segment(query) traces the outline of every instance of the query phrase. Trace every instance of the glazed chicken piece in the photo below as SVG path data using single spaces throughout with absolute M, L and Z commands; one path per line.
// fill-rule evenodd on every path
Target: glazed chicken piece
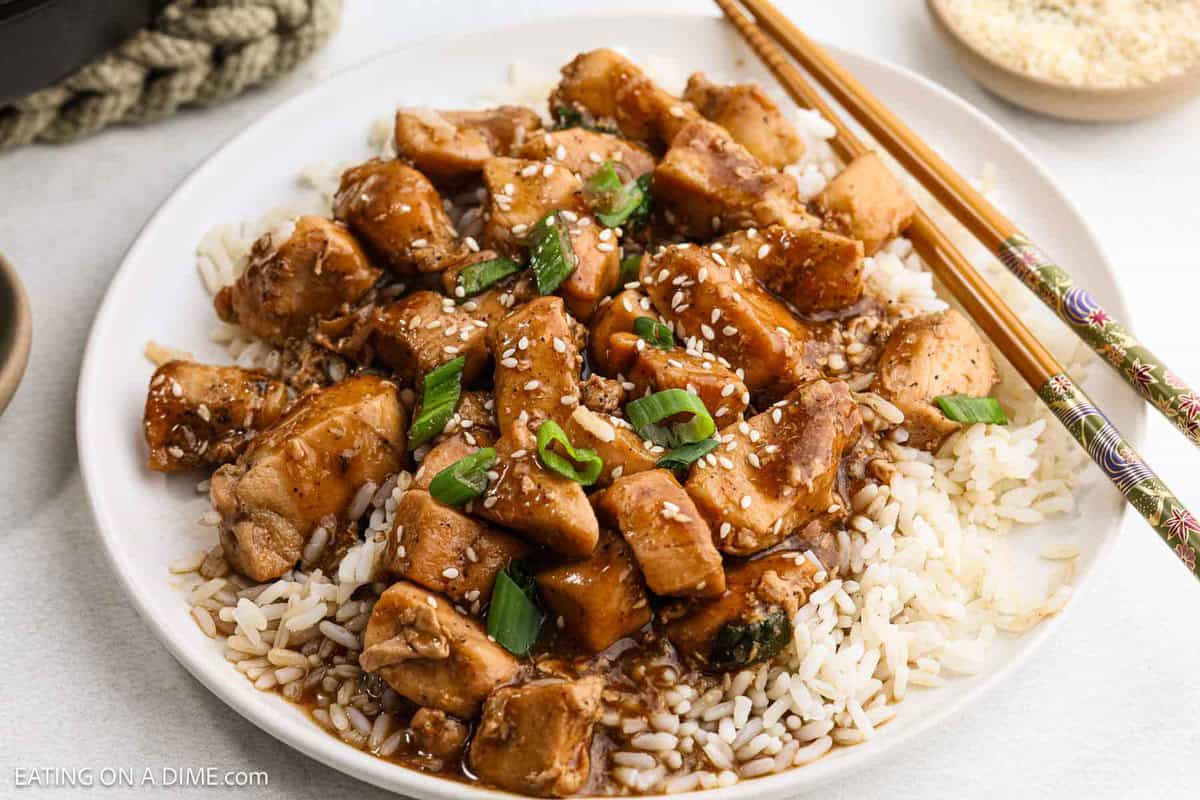
M 864 250 L 860 241 L 821 229 L 812 228 L 795 231 L 774 225 L 759 230 L 753 228 L 729 234 L 712 245 L 713 249 L 740 255 L 763 285 L 802 312 L 808 313 L 840 310 L 852 306 L 861 299 L 864 287 L 863 268 Z
M 346 171 L 334 200 L 335 218 L 348 224 L 395 273 L 402 276 L 418 273 L 440 272 L 467 255 L 467 247 L 458 241 L 457 235 L 437 190 L 423 174 L 398 160 L 383 161 L 375 159 Z
M 684 96 L 704 117 L 726 129 L 734 139 L 766 166 L 779 169 L 798 162 L 805 150 L 803 141 L 792 124 L 787 121 L 778 107 L 757 84 L 742 84 L 720 85 L 710 82 L 701 71 L 690 76 Z
M 438 759 L 444 767 L 457 761 L 464 751 L 469 732 L 466 725 L 440 710 L 422 707 L 412 717 L 409 726 L 413 743 L 418 751 Z
M 441 471 L 467 456 L 475 452 L 481 447 L 489 447 L 495 445 L 495 435 L 490 432 L 481 432 L 471 433 L 474 443 L 467 440 L 464 431 L 454 435 L 441 437 L 420 461 L 420 466 L 414 475 L 411 485 L 411 489 L 427 490 L 434 477 Z
M 486 781 L 515 793 L 538 796 L 568 796 L 583 788 L 590 768 L 589 754 L 594 724 L 599 717 L 604 680 L 597 675 L 571 681 L 551 678 L 499 689 L 488 698 L 482 718 L 471 745 L 470 762 L 473 771 Z
M 490 109 L 474 111 L 440 111 L 429 108 L 403 108 L 397 111 L 395 122 L 395 140 L 398 156 L 439 184 L 456 184 L 479 173 L 488 158 L 513 155 L 531 134 L 541 129 L 541 120 L 537 113 L 525 107 L 505 105 Z
M 606 133 L 591 131 L 584 128 L 571 128 L 564 130 L 545 132 L 530 138 L 517 153 L 521 158 L 552 163 L 566 168 L 580 175 L 585 181 L 601 168 L 606 161 L 612 161 L 626 180 L 654 171 L 654 157 L 648 151 L 631 141 Z
M 567 307 L 576 318 L 586 323 L 595 315 L 601 302 L 618 288 L 620 283 L 620 251 L 619 240 L 612 230 L 593 223 L 589 217 L 580 217 L 566 226 L 572 251 L 575 257 L 575 268 L 557 291 L 563 298 Z
M 837 471 L 843 452 L 855 444 L 861 432 L 861 417 L 845 383 L 818 380 L 802 385 L 782 401 L 745 422 L 721 430 L 725 443 L 712 453 L 719 459 L 715 467 L 696 461 L 685 486 L 701 514 L 717 534 L 719 548 L 728 555 L 747 556 L 777 544 L 810 521 L 844 506 L 837 494 Z
M 619 530 L 629 545 L 651 591 L 658 595 L 694 597 L 713 597 L 723 593 L 726 585 L 721 555 L 714 546 L 712 532 L 683 488 L 668 470 L 655 469 L 619 479 L 592 500 L 602 522 Z
M 584 111 L 599 121 L 610 121 L 629 139 L 670 144 L 682 126 L 701 117 L 692 106 L 658 87 L 630 60 L 610 49 L 598 49 L 580 54 L 562 69 L 562 79 L 550 98 L 550 111 L 565 107 Z
M 642 261 L 641 276 L 643 284 L 660 314 L 676 326 L 677 334 L 703 342 L 706 350 L 724 358 L 743 372 L 742 380 L 752 393 L 767 389 L 778 396 L 817 373 L 808 354 L 809 332 L 784 306 L 761 287 L 739 256 L 686 244 L 667 247 L 657 254 Z
M 258 436 L 236 463 L 222 466 L 212 476 L 210 492 L 213 507 L 221 516 L 220 539 L 228 561 L 239 573 L 259 582 L 275 579 L 293 567 L 312 531 L 336 519 L 335 529 L 352 521 L 345 517 L 352 499 L 366 482 L 381 484 L 404 465 L 406 416 L 393 383 L 365 374 L 309 394 L 299 399 L 273 427 Z
M 592 653 L 602 651 L 621 638 L 632 635 L 650 622 L 651 617 L 645 585 L 628 546 L 619 536 L 605 529 L 601 534 L 595 552 L 586 560 L 569 562 L 539 571 L 535 577 L 541 599 L 545 604 L 551 619 L 562 617 L 564 629 Z
M 710 238 L 724 231 L 778 224 L 797 230 L 816 226 L 817 220 L 809 215 L 800 198 L 795 180 L 788 175 L 764 167 L 722 127 L 704 119 L 689 124 L 678 133 L 665 156 L 655 169 L 653 183 L 655 200 L 664 208 L 667 221 L 681 234 L 690 238 Z
M 903 320 L 895 327 L 883 349 L 872 390 L 897 406 L 905 415 L 903 426 L 908 433 L 910 446 L 934 450 L 948 436 L 961 428 L 962 424 L 947 418 L 933 402 L 937 396 L 960 394 L 975 397 L 988 397 L 998 377 L 989 347 L 966 318 L 952 308 L 943 311 Z
M 143 429 L 150 452 L 147 464 L 150 469 L 167 472 L 185 471 L 203 466 L 214 466 L 234 461 L 259 432 L 273 425 L 285 411 L 288 401 L 286 386 L 263 371 L 201 364 L 189 361 L 173 360 L 159 367 L 151 379 L 144 412 Z
M 525 557 L 531 550 L 524 542 L 511 535 L 494 529 L 437 501 L 424 489 L 411 489 L 403 494 L 397 506 L 394 525 L 388 543 L 388 570 L 432 591 L 442 593 L 476 612 L 490 597 L 496 574 L 507 567 L 511 561 Z
M 462 392 L 458 406 L 455 413 L 459 426 L 477 436 L 482 430 L 493 434 L 497 429 L 497 424 L 494 412 L 495 404 L 490 392 L 479 390 L 468 390 Z
M 610 341 L 610 363 L 615 371 L 634 386 L 631 395 L 635 398 L 666 389 L 681 389 L 694 392 L 719 424 L 737 419 L 749 404 L 749 390 L 733 371 L 724 366 L 710 352 L 701 356 L 678 347 L 664 350 L 650 344 L 635 334 L 622 333 L 614 335 Z
M 214 300 L 215 310 L 222 321 L 238 324 L 250 333 L 278 344 L 303 335 L 314 318 L 330 315 L 356 302 L 372 288 L 383 273 L 370 264 L 363 250 L 344 226 L 317 216 L 302 216 L 260 237 L 253 245 L 245 271 L 235 283 L 220 290 Z
M 495 446 L 497 460 L 492 469 L 497 475 L 481 500 L 473 503 L 471 509 L 477 515 L 512 530 L 523 538 L 568 557 L 587 557 L 595 548 L 599 533 L 599 526 L 581 484 L 543 468 L 537 457 L 536 439 L 530 431 L 518 425 L 511 432 L 503 434 Z
M 609 361 L 610 343 L 614 333 L 634 333 L 636 318 L 644 316 L 657 319 L 657 314 L 649 298 L 637 290 L 624 289 L 609 302 L 602 305 L 591 320 L 588 351 L 592 367 L 605 375 L 612 376 L 616 374 Z
M 487 246 L 506 256 L 519 256 L 524 253 L 533 227 L 553 211 L 567 209 L 583 211 L 582 182 L 572 171 L 537 161 L 511 158 L 493 158 L 484 163 L 483 179 L 489 195 L 484 233 Z
M 474 719 L 479 713 L 484 701 L 493 690 L 515 678 L 520 666 L 515 658 L 488 638 L 485 629 L 477 622 L 455 611 L 447 601 L 407 581 L 399 581 L 384 592 L 374 606 L 365 632 L 364 649 L 358 660 L 362 669 L 379 675 L 399 694 L 420 705 L 446 712 L 462 719 Z
M 513 312 L 494 328 L 490 345 L 497 364 L 494 374 L 494 390 L 497 417 L 501 432 L 508 436 L 514 429 L 521 428 L 533 435 L 544 420 L 553 420 L 561 426 L 574 446 L 592 449 L 604 460 L 606 477 L 615 468 L 626 474 L 653 467 L 656 457 L 633 432 L 587 410 L 577 411 L 581 390 L 579 384 L 581 357 L 575 345 L 571 321 L 565 312 L 560 297 L 544 297 L 530 302 Z
M 867 256 L 872 255 L 888 241 L 905 230 L 912 221 L 917 209 L 916 205 L 905 189 L 888 169 L 877 154 L 869 152 L 856 158 L 837 175 L 813 200 L 813 207 L 823 220 L 824 227 L 861 241 Z
M 792 642 L 792 619 L 816 586 L 817 567 L 800 552 L 777 553 L 729 569 L 726 574 L 727 590 L 723 595 L 704 603 L 683 604 L 667 610 L 666 634 L 681 654 L 713 670 L 730 670 L 767 660 Z

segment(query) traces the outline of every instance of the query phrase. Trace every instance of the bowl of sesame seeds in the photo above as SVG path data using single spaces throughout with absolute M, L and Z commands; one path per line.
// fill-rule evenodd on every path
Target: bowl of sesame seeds
M 1020 107 L 1062 119 L 1093 122 L 1126 121 L 1148 117 L 1172 109 L 1200 93 L 1200 0 L 1100 0 L 1084 3 L 1067 0 L 925 0 L 931 17 L 969 74 L 986 89 Z

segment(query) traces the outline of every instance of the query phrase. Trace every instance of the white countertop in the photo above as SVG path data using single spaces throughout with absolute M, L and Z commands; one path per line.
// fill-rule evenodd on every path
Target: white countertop
M 24 384 L 0 424 L 0 534 L 6 564 L 0 586 L 0 732 L 0 796 L 73 796 L 79 789 L 14 789 L 15 768 L 196 767 L 267 770 L 270 786 L 243 792 L 270 798 L 384 797 L 384 793 L 335 772 L 263 734 L 206 691 L 166 653 L 133 610 L 108 568 L 88 510 L 76 462 L 73 419 L 77 372 L 90 323 L 111 276 L 140 228 L 181 179 L 233 133 L 312 81 L 413 39 L 599 7 L 633 10 L 647 5 L 637 1 L 437 0 L 349 0 L 342 34 L 298 74 L 228 105 L 143 128 L 112 131 L 80 144 L 0 154 L 0 249 L 17 265 L 32 298 L 35 330 L 32 358 Z M 1022 670 L 931 736 L 896 752 L 870 769 L 821 791 L 826 798 L 1195 797 L 1200 780 L 1200 624 L 1200 589 L 1135 514 L 1105 563 L 1068 609 L 1065 624 Z M 916 0 L 778 3 L 817 37 L 903 64 L 949 87 L 1008 128 L 1049 168 L 1094 227 L 1120 273 L 1140 336 L 1180 373 L 1200 382 L 1200 343 L 1189 332 L 1200 287 L 1200 253 L 1191 240 L 1199 231 L 1200 103 L 1153 121 L 1119 126 L 1069 125 L 1031 116 L 987 96 L 957 69 Z M 1154 414 L 1141 452 L 1185 501 L 1200 508 L 1199 453 Z M 656 0 L 655 8 L 714 13 L 704 0 Z M 132 791 L 95 789 L 92 793 L 126 797 Z M 168 791 L 142 788 L 139 797 Z M 219 790 L 190 790 L 197 798 Z

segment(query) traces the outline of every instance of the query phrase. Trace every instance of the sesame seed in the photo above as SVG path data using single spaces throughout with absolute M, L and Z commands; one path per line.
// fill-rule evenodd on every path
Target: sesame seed
M 419 238 L 411 241 L 411 247 L 415 249 L 419 249 L 424 248 L 428 246 L 428 241 L 423 238 Z
M 438 608 L 438 604 L 436 599 L 429 595 L 426 599 L 429 606 L 434 609 Z
M 720 527 L 719 532 L 719 536 L 723 539 L 727 537 L 730 533 L 732 529 L 732 525 L 728 522 L 724 522 Z
M 554 337 L 553 344 L 555 351 L 561 354 L 566 352 L 566 343 L 562 339 L 558 337 Z
M 540 387 L 540 381 L 536 380 L 529 380 L 524 386 L 525 391 L 534 391 Z
M 781 409 L 777 408 L 771 412 L 771 417 L 773 422 L 777 424 L 781 422 L 782 414 Z
M 513 368 L 517 367 L 518 362 L 515 358 L 509 357 L 501 360 L 501 366 L 508 368 Z
M 757 454 L 750 452 L 747 457 L 748 462 L 756 469 L 761 468 L 761 463 L 759 458 Z
M 494 496 L 489 496 L 484 499 L 483 504 L 484 508 L 490 509 L 498 502 L 498 498 Z
M 446 345 L 443 349 L 446 353 L 452 355 L 456 354 L 460 352 L 460 348 L 456 346 L 452 345 Z
M 750 495 L 743 495 L 741 499 L 739 504 L 742 509 L 748 509 L 752 503 L 752 499 Z
M 528 337 L 522 336 L 519 340 L 517 345 L 518 349 L 523 351 L 528 349 L 529 343 Z
M 519 459 L 524 457 L 527 455 L 527 451 L 524 449 L 519 449 L 512 452 L 510 457 L 513 459 Z
M 726 267 L 726 263 L 722 256 L 718 253 L 714 252 L 710 254 L 712 258 L 716 263 Z
M 715 335 L 713 329 L 706 324 L 701 323 L 701 332 L 705 339 L 710 341 L 714 339 Z
M 543 177 L 549 178 L 554 174 L 555 168 L 553 164 L 547 164 L 542 170 Z
M 736 390 L 736 386 L 733 384 L 728 384 L 721 390 L 721 397 L 728 397 L 733 394 Z
M 682 118 L 685 116 L 685 112 L 681 106 L 672 106 L 669 110 L 670 116 L 677 118 Z
M 535 164 L 524 167 L 519 174 L 523 177 L 531 177 L 537 174 L 539 166 Z
M 560 143 L 555 150 L 554 155 L 554 159 L 561 161 L 566 158 L 567 152 L 565 146 Z
M 578 216 L 575 212 L 568 210 L 563 210 L 559 212 L 563 218 L 570 222 L 574 223 L 578 221 Z
M 615 248 L 614 244 L 605 243 L 601 242 L 596 245 L 596 249 L 601 252 L 613 252 Z
M 442 572 L 442 576 L 448 579 L 453 580 L 459 576 L 459 570 L 455 568 L 451 567 L 446 569 Z

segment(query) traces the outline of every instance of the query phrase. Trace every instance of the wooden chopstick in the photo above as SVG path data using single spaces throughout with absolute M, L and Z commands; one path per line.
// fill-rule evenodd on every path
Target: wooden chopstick
M 1088 290 L 1075 285 L 1073 278 L 1053 261 L 990 202 L 827 53 L 787 19 L 767 0 L 742 0 L 759 25 L 808 71 L 869 133 L 983 244 L 990 250 L 1067 325 L 1127 382 L 1193 442 L 1200 447 L 1200 397 L 1109 313 Z
M 1077 387 L 1056 359 L 1032 334 L 924 211 L 918 211 L 907 234 L 924 261 L 1099 467 L 1196 577 L 1200 578 L 1196 556 L 1200 546 L 1200 525 L 1081 389 Z M 837 155 L 847 162 L 868 150 L 767 35 L 731 0 L 714 0 L 728 18 L 797 104 L 818 111 L 837 131 L 831 144 Z M 764 0 L 741 0 L 764 20 L 768 7 L 776 23 L 768 29 L 774 31 L 795 27 Z

